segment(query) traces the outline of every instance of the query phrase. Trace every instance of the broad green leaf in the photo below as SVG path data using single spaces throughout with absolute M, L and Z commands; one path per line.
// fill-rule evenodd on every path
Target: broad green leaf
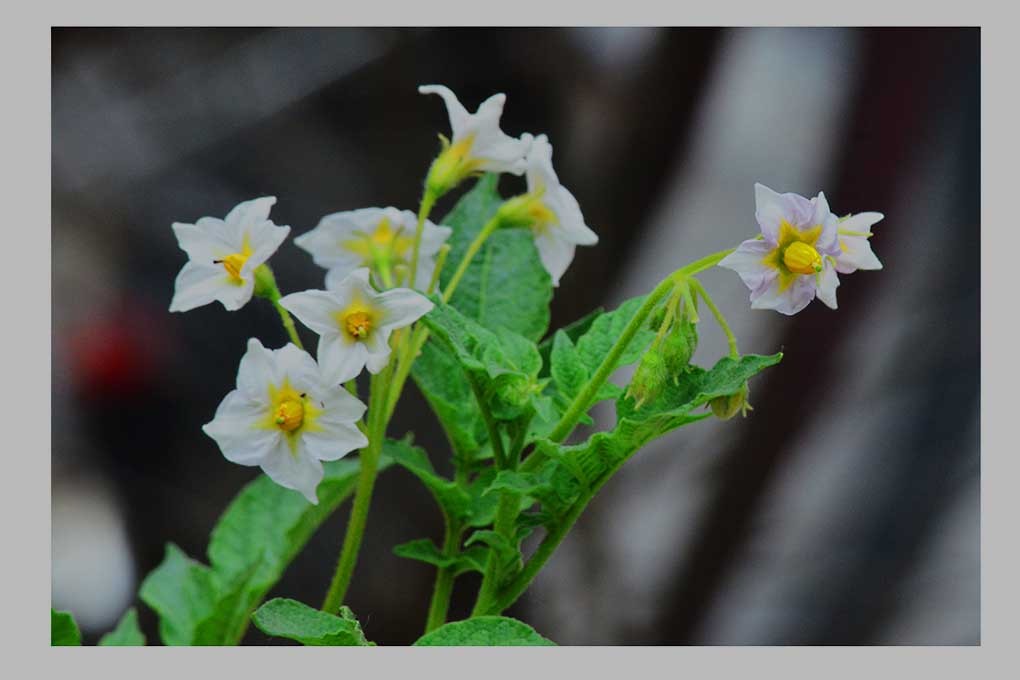
M 555 643 L 541 636 L 530 626 L 515 619 L 499 616 L 480 616 L 463 621 L 448 623 L 425 635 L 415 642 L 414 646 L 555 646 Z
M 542 389 L 536 378 L 542 362 L 535 343 L 515 333 L 503 329 L 493 332 L 464 316 L 451 306 L 440 303 L 421 320 L 431 330 L 433 341 L 439 343 L 457 360 L 476 396 L 482 399 L 494 418 L 501 420 L 512 420 L 522 417 L 532 406 L 532 400 Z
M 488 441 L 486 428 L 470 385 L 455 357 L 449 350 L 430 339 L 425 345 L 412 367 L 412 376 L 445 430 L 456 458 L 462 461 L 471 461 Z
M 403 441 L 388 441 L 390 455 L 394 461 L 418 477 L 434 497 L 436 501 L 451 520 L 458 522 L 468 518 L 471 512 L 471 499 L 468 493 L 453 481 L 444 478 L 437 474 L 424 450 Z
M 648 442 L 674 429 L 709 416 L 710 413 L 693 414 L 693 410 L 705 405 L 713 398 L 734 393 L 751 377 L 781 360 L 781 353 L 770 356 L 748 355 L 737 360 L 727 357 L 722 359 L 709 371 L 694 366 L 676 377 L 676 384 L 669 383 L 655 400 L 634 412 L 633 400 L 622 397 L 617 401 L 617 424 L 612 431 L 595 434 L 582 444 L 571 446 L 561 446 L 542 439 L 537 445 L 560 464 L 555 475 L 575 477 L 583 484 L 593 488 L 599 486 L 632 455 Z M 562 479 L 552 482 L 562 486 L 566 483 Z
M 530 231 L 523 229 L 501 229 L 492 234 L 475 257 L 449 302 L 462 314 L 491 330 L 505 328 L 537 342 L 543 335 L 549 324 L 549 307 L 553 291 L 551 280 L 541 263 Z M 441 276 L 441 287 L 446 286 L 472 242 L 504 200 L 497 190 L 499 175 L 487 174 L 480 178 L 473 189 L 463 196 L 441 223 L 454 230 L 448 242 L 451 249 Z
M 324 478 L 318 488 L 319 505 L 312 505 L 300 494 L 277 485 L 264 475 L 249 483 L 232 502 L 213 530 L 208 551 L 211 568 L 191 559 L 171 544 L 163 563 L 144 580 L 140 592 L 141 599 L 160 615 L 160 636 L 166 645 L 230 645 L 239 642 L 247 627 L 251 614 L 318 527 L 354 489 L 361 467 L 357 460 L 340 460 L 324 463 Z M 392 464 L 390 453 L 392 444 L 387 442 L 379 464 L 380 471 Z
M 294 640 L 306 646 L 375 646 L 366 639 L 359 623 L 350 609 L 344 605 L 340 609 L 340 616 L 317 610 L 295 600 L 284 598 L 275 598 L 263 604 L 251 617 L 258 628 L 268 635 Z
M 551 280 L 541 264 L 530 233 L 520 229 L 504 229 L 492 234 L 467 270 L 450 302 L 458 311 L 488 330 L 506 329 L 532 340 L 540 338 L 548 327 L 549 315 L 548 307 L 552 296 Z M 488 435 L 469 383 L 452 354 L 432 340 L 427 343 L 412 367 L 412 377 L 442 424 L 457 459 L 466 463 L 478 459 L 486 447 Z M 471 243 L 503 201 L 497 190 L 498 175 L 490 174 L 482 177 L 440 223 L 453 229 L 449 243 L 451 250 L 441 276 L 441 286 L 447 285 Z
M 81 646 L 81 636 L 80 631 L 73 617 L 69 612 L 57 611 L 51 608 L 51 646 Z
M 626 301 L 613 311 L 601 314 L 590 320 L 584 332 L 573 336 L 562 329 L 554 335 L 549 357 L 549 373 L 553 379 L 545 392 L 555 406 L 555 418 L 544 417 L 533 424 L 533 434 L 539 436 L 549 434 L 558 416 L 562 415 L 595 373 L 643 302 L 644 295 Z M 655 335 L 654 331 L 643 327 L 636 334 L 617 362 L 613 369 L 635 362 Z M 600 388 L 591 406 L 600 401 L 617 398 L 623 394 L 623 389 L 608 380 Z M 580 420 L 585 424 L 590 424 L 591 420 L 586 416 Z
M 146 646 L 146 639 L 138 624 L 137 611 L 132 607 L 127 610 L 114 630 L 104 635 L 99 642 L 99 646 Z
M 555 332 L 564 332 L 573 344 L 579 337 L 588 331 L 594 321 L 605 312 L 604 308 L 601 306 Z M 553 347 L 555 334 L 545 338 L 538 346 L 543 363 L 543 368 L 540 372 L 540 377 L 550 377 L 550 357 Z

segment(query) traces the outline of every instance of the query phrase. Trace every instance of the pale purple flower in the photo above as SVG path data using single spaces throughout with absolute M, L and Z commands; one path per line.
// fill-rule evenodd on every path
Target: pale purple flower
M 839 284 L 836 265 L 841 251 L 838 236 L 838 218 L 831 213 L 823 192 L 811 200 L 793 193 L 779 194 L 761 184 L 755 184 L 756 217 L 762 232 L 761 237 L 745 241 L 735 251 L 719 262 L 719 266 L 735 270 L 751 291 L 751 306 L 755 309 L 772 309 L 791 316 L 803 309 L 816 297 L 832 309 L 836 309 L 836 288 Z

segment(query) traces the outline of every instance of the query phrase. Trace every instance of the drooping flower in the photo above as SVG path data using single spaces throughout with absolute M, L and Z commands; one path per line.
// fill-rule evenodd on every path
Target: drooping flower
M 339 459 L 353 450 L 365 447 L 369 441 L 355 425 L 367 409 L 364 404 L 335 383 L 326 380 L 312 357 L 291 343 L 278 350 L 266 349 L 258 339 L 251 338 L 240 363 L 236 388 L 223 399 L 212 421 L 203 426 L 203 431 L 216 441 L 227 460 L 246 466 L 258 466 L 279 485 L 301 492 L 312 504 L 317 504 L 316 489 L 324 474 L 321 462 Z
M 835 270 L 841 274 L 849 274 L 859 270 L 877 270 L 882 269 L 882 264 L 872 251 L 869 240 L 872 226 L 884 218 L 883 213 L 873 212 L 865 212 L 849 216 L 841 220 L 838 225 L 839 254 L 835 258 Z
M 229 311 L 236 311 L 251 299 L 255 285 L 255 269 L 267 261 L 290 233 L 290 226 L 277 226 L 268 217 L 271 208 L 276 202 L 276 197 L 263 197 L 241 203 L 231 210 L 225 218 L 202 217 L 194 224 L 176 223 L 172 225 L 180 247 L 188 254 L 189 259 L 176 278 L 174 296 L 170 306 L 171 313 L 187 311 L 217 300 Z
M 482 172 L 509 173 L 519 175 L 525 171 L 525 156 L 528 150 L 526 142 L 509 136 L 500 129 L 499 124 L 506 98 L 503 93 L 493 95 L 483 102 L 473 115 L 468 112 L 449 88 L 441 85 L 425 85 L 418 88 L 420 94 L 437 94 L 443 99 L 448 112 L 453 140 L 444 140 L 444 148 L 430 170 L 426 185 L 436 196 L 444 194 L 472 174 Z
M 552 164 L 552 148 L 544 134 L 536 137 L 526 133 L 522 137 L 529 145 L 526 170 L 527 194 L 510 199 L 499 209 L 510 227 L 517 223 L 531 229 L 543 265 L 550 275 L 554 286 L 558 286 L 560 279 L 572 261 L 577 245 L 595 245 L 599 237 L 586 225 L 578 203 L 571 193 L 561 185 Z
M 326 290 L 312 290 L 289 294 L 280 299 L 281 305 L 296 316 L 301 322 L 320 336 L 317 354 L 319 363 L 326 378 L 334 384 L 355 378 L 365 367 L 372 373 L 380 372 L 388 362 L 390 352 L 389 337 L 393 330 L 410 325 L 433 308 L 434 304 L 422 295 L 408 288 L 394 288 L 378 294 L 370 285 L 368 268 L 358 268 L 342 280 L 332 281 Z
M 311 254 L 316 264 L 327 269 L 327 288 L 331 280 L 337 283 L 357 268 L 368 267 L 378 274 L 376 281 L 390 288 L 394 284 L 385 280 L 399 281 L 408 277 L 417 221 L 415 213 L 388 208 L 367 208 L 330 214 L 323 217 L 315 228 L 296 238 L 294 243 Z M 425 291 L 434 272 L 436 255 L 453 230 L 426 220 L 423 229 L 414 288 Z
M 831 213 L 823 192 L 810 200 L 794 193 L 779 194 L 761 184 L 756 184 L 756 217 L 762 232 L 762 237 L 745 241 L 732 253 L 719 262 L 719 266 L 735 270 L 751 291 L 751 306 L 755 309 L 772 309 L 790 316 L 804 309 L 816 296 L 832 309 L 836 309 L 836 288 L 839 284 L 835 264 L 840 248 L 837 236 L 837 218 Z

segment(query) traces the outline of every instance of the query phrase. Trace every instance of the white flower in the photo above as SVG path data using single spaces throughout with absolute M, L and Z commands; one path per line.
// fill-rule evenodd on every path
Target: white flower
M 378 373 L 387 365 L 390 353 L 389 336 L 393 330 L 410 325 L 433 308 L 433 303 L 419 293 L 407 288 L 394 288 L 378 294 L 370 285 L 368 268 L 359 268 L 342 280 L 333 281 L 326 291 L 312 290 L 289 294 L 280 299 L 280 304 L 298 318 L 301 322 L 320 336 L 317 354 L 319 363 L 327 379 L 334 384 L 355 378 L 365 367 L 372 373 Z
M 572 261 L 577 245 L 595 245 L 599 238 L 585 223 L 578 202 L 568 190 L 560 184 L 552 164 L 552 148 L 545 134 L 535 137 L 526 133 L 521 138 L 529 144 L 526 173 L 529 201 L 527 202 L 529 217 L 528 223 L 533 233 L 541 261 L 551 277 L 554 286 L 558 286 L 560 279 Z
M 329 270 L 327 277 L 327 289 L 332 281 L 337 283 L 357 268 L 366 267 L 387 270 L 397 277 L 408 275 L 417 221 L 414 213 L 387 206 L 387 208 L 367 208 L 330 214 L 322 218 L 316 227 L 295 239 L 295 244 L 311 254 L 316 264 Z M 435 256 L 453 231 L 450 227 L 436 225 L 426 219 L 423 228 L 416 279 L 414 288 L 426 291 L 435 268 Z
M 260 466 L 268 476 L 283 487 L 299 491 L 313 504 L 317 504 L 316 489 L 324 474 L 321 462 L 339 459 L 351 451 L 366 446 L 368 441 L 355 425 L 367 409 L 365 405 L 342 388 L 324 378 L 312 357 L 292 344 L 277 350 L 266 349 L 257 339 L 251 338 L 238 370 L 237 387 L 224 398 L 211 422 L 203 426 L 203 431 L 216 441 L 227 460 L 246 466 Z
M 231 210 L 225 218 L 202 217 L 194 224 L 174 223 L 172 227 L 178 240 L 179 247 L 188 254 L 189 259 L 176 278 L 174 296 L 170 306 L 170 312 L 183 312 L 219 300 L 228 311 L 235 311 L 251 300 L 255 283 L 254 270 L 269 259 L 289 234 L 290 226 L 276 226 L 268 217 L 271 208 L 276 202 L 275 197 L 264 197 L 241 203 Z
M 500 129 L 499 124 L 506 98 L 505 94 L 495 94 L 482 103 L 474 114 L 469 114 L 451 90 L 442 85 L 425 85 L 419 87 L 419 94 L 438 94 L 443 100 L 448 111 L 453 139 L 448 143 L 444 142 L 444 149 L 431 168 L 427 183 L 439 196 L 473 173 L 482 172 L 503 172 L 519 175 L 525 171 L 525 156 L 529 148 L 525 141 L 508 136 Z
M 885 215 L 877 212 L 863 212 L 848 217 L 840 221 L 838 225 L 838 236 L 840 252 L 835 257 L 835 269 L 841 274 L 849 274 L 859 270 L 877 270 L 882 269 L 882 264 L 872 251 L 869 240 L 872 226 L 882 220 Z

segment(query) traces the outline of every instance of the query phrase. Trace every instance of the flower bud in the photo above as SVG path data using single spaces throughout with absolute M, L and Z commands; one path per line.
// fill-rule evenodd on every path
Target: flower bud
M 721 420 L 727 420 L 731 418 L 736 414 L 739 409 L 746 418 L 746 412 L 752 408 L 747 400 L 749 389 L 746 381 L 739 390 L 733 394 L 717 397 L 710 401 L 710 407 L 714 415 Z
M 652 347 L 642 357 L 627 392 L 627 396 L 633 396 L 636 400 L 635 408 L 640 408 L 642 404 L 654 400 L 660 393 L 670 374 L 664 356 L 657 348 Z
M 696 325 L 686 318 L 676 323 L 663 340 L 661 349 L 666 365 L 666 369 L 673 377 L 674 383 L 678 382 L 678 374 L 686 370 L 693 354 L 697 347 L 698 337 Z

